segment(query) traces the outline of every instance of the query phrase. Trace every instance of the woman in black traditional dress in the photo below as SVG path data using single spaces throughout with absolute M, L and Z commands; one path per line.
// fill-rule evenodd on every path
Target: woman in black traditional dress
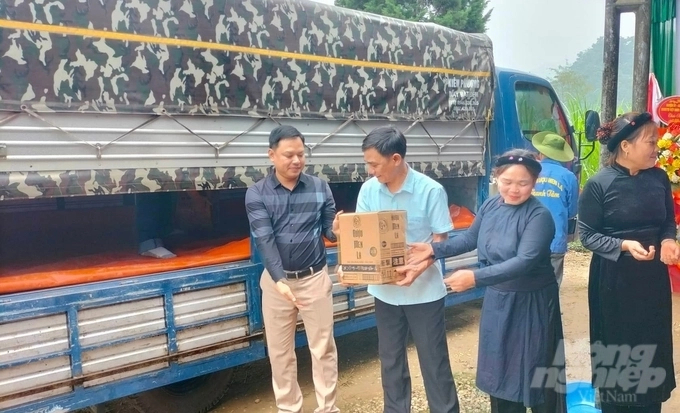
M 511 150 L 497 160 L 494 173 L 498 183 L 499 195 L 489 198 L 480 208 L 471 227 L 462 234 L 442 242 L 413 244 L 409 253 L 409 263 L 415 272 L 421 271 L 437 259 L 457 255 L 477 249 L 481 268 L 458 270 L 444 281 L 453 292 L 461 292 L 477 286 L 486 286 L 480 325 L 479 351 L 476 383 L 480 389 L 491 396 L 491 413 L 525 413 L 528 407 L 535 413 L 566 413 L 566 403 L 563 391 L 564 379 L 564 348 L 560 344 L 563 337 L 558 288 L 550 257 L 550 247 L 555 231 L 554 222 L 549 211 L 531 193 L 541 169 L 533 154 L 524 150 Z
M 580 197 L 578 216 L 580 237 L 583 246 L 594 252 L 590 265 L 589 294 L 592 383 L 598 390 L 602 413 L 661 413 L 661 403 L 667 400 L 676 385 L 673 364 L 671 292 L 667 264 L 676 263 L 680 257 L 680 249 L 676 241 L 676 230 L 670 182 L 665 172 L 655 166 L 657 155 L 657 127 L 649 113 L 627 113 L 598 129 L 598 139 L 611 153 L 607 165 L 587 182 Z

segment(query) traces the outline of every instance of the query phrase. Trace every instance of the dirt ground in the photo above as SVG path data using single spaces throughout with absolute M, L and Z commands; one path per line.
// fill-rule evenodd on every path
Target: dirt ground
M 377 348 L 377 337 L 375 328 L 337 338 L 340 376 L 339 381 L 338 406 L 343 412 L 354 413 L 382 412 L 382 395 Z M 566 258 L 564 279 L 561 289 L 561 299 L 567 359 L 567 380 L 589 380 L 590 375 L 589 358 L 587 288 L 589 253 L 570 251 Z M 475 388 L 474 379 L 477 356 L 478 326 L 481 301 L 454 307 L 447 310 L 447 332 L 450 356 L 461 403 L 461 413 L 489 412 L 487 396 Z M 215 409 L 215 413 L 265 413 L 276 412 L 272 394 L 268 361 L 264 360 L 238 370 L 238 378 L 223 403 Z M 309 354 L 306 347 L 298 350 L 299 371 L 298 375 L 304 398 L 304 408 L 306 412 L 313 412 L 316 406 L 312 384 Z M 415 349 L 412 344 L 409 348 L 409 361 L 413 382 L 413 413 L 428 412 Z M 680 343 L 680 294 L 674 294 L 674 343 Z M 663 413 L 680 412 L 680 390 L 676 390 L 670 400 L 664 404 Z M 680 370 L 680 347 L 675 346 L 676 372 Z

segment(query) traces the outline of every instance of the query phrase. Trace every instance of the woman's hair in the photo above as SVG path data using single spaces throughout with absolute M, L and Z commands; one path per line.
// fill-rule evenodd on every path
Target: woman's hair
M 494 177 L 497 177 L 503 173 L 509 168 L 514 165 L 520 165 L 524 166 L 532 177 L 534 181 L 536 181 L 541 171 L 541 166 L 537 159 L 536 153 L 523 149 L 513 149 L 504 153 L 497 159 L 495 168 L 492 171 Z
M 601 125 L 597 132 L 597 137 L 601 144 L 606 145 L 611 154 L 607 160 L 607 165 L 612 165 L 621 154 L 620 143 L 624 141 L 633 142 L 646 133 L 656 133 L 657 127 L 650 114 L 647 113 L 629 112 L 621 115 L 612 121 Z M 634 124 L 636 120 L 642 123 L 638 125 Z

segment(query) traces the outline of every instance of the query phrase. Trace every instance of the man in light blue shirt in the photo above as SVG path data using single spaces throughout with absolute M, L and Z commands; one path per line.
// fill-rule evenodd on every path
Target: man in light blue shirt
M 574 152 L 564 138 L 554 133 L 545 131 L 538 133 L 532 137 L 532 144 L 539 152 L 539 159 L 541 163 L 542 169 L 532 194 L 550 211 L 555 223 L 555 235 L 551 244 L 551 260 L 559 286 L 562 282 L 564 267 L 564 260 L 567 249 L 568 236 L 570 232 L 570 220 L 574 223 L 577 213 L 579 189 L 578 181 L 574 173 L 562 166 L 561 162 L 569 162 L 574 160 Z
M 384 413 L 409 413 L 411 409 L 411 381 L 407 361 L 406 341 L 409 329 L 415 343 L 420 364 L 430 411 L 434 413 L 459 413 L 459 406 L 456 388 L 451 369 L 446 338 L 444 314 L 444 300 L 447 293 L 440 265 L 436 263 L 416 277 L 414 271 L 393 285 L 368 285 L 368 292 L 375 297 L 375 312 L 379 343 L 379 354 L 384 395 Z M 448 209 L 447 195 L 441 184 L 409 167 L 404 158 L 406 153 L 406 139 L 399 130 L 389 127 L 374 129 L 364 140 L 362 147 L 365 162 L 372 177 L 363 184 L 358 195 L 356 212 L 392 210 L 405 210 L 407 214 L 407 243 L 442 241 L 453 228 Z M 337 219 L 333 227 L 337 234 Z

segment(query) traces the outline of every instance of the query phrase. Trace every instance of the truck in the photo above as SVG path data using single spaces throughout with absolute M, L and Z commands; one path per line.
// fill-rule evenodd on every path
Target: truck
M 409 22 L 304 0 L 71 1 L 55 0 L 48 2 L 0 2 L 0 410 L 7 413 L 70 411 L 132 395 L 150 412 L 206 412 L 219 403 L 238 367 L 267 357 L 266 331 L 262 322 L 259 283 L 264 264 L 251 238 L 244 203 L 245 190 L 271 171 L 267 154 L 269 131 L 281 123 L 295 126 L 306 136 L 307 172 L 329 181 L 339 210 L 353 212 L 359 188 L 368 177 L 361 150 L 362 139 L 374 128 L 390 124 L 407 136 L 409 166 L 436 179 L 447 190 L 455 236 L 468 226 L 475 210 L 495 191 L 491 171 L 494 157 L 511 148 L 531 148 L 530 137 L 542 130 L 553 130 L 578 150 L 566 111 L 548 81 L 535 76 L 494 66 L 492 42 L 486 35 L 464 33 L 433 24 Z M 364 286 L 342 287 L 332 273 L 336 337 L 374 327 L 373 300 Z M 479 265 L 475 251 L 442 261 L 445 271 Z M 447 307 L 483 297 L 482 288 L 446 296 Z M 336 245 L 326 242 L 330 270 L 337 264 Z M 304 328 L 300 324 L 295 345 L 305 346 Z M 577 158 L 568 166 L 578 172 Z

